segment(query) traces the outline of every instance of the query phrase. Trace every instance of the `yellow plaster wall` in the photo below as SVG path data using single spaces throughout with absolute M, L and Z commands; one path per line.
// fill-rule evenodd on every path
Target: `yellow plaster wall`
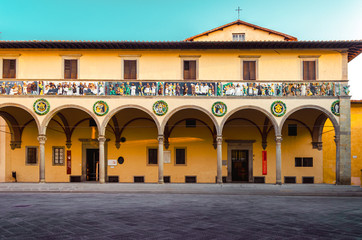
M 362 143 L 361 134 L 362 136 L 362 130 L 361 126 L 362 118 L 362 104 L 358 103 L 351 103 L 351 185 L 361 185 L 362 153 L 361 147 Z M 328 120 L 325 125 L 323 132 L 323 142 L 324 163 L 325 167 L 324 172 L 324 178 L 326 183 L 335 183 L 335 154 L 336 156 L 335 148 L 335 144 L 333 140 L 335 135 L 333 131 L 329 131 L 328 128 L 331 124 L 329 120 Z M 324 143 L 325 139 L 331 139 L 328 143 Z
M 267 32 L 244 25 L 233 25 L 217 31 L 196 38 L 192 41 L 232 41 L 232 34 L 235 33 L 244 33 L 245 35 L 245 40 L 248 41 L 284 41 L 284 37 L 279 35 L 274 34 L 270 34 Z
M 12 171 L 16 171 L 17 177 L 17 182 L 39 182 L 39 144 L 36 138 L 38 136 L 37 132 L 37 128 L 34 122 L 32 122 L 24 129 L 22 139 L 22 143 L 21 148 L 17 148 L 11 151 L 9 144 L 10 144 L 10 135 L 7 142 L 7 150 L 8 154 L 7 158 L 6 177 L 6 181 L 13 181 L 12 175 Z M 31 165 L 26 165 L 26 146 L 33 146 L 38 147 L 38 160 L 37 164 Z
M 319 151 L 318 149 L 313 149 L 311 136 L 308 130 L 302 125 L 293 121 L 286 121 L 282 131 L 283 140 L 281 145 L 282 149 L 282 181 L 284 181 L 284 176 L 296 176 L 297 183 L 302 183 L 302 177 L 314 177 L 314 183 L 323 183 L 323 151 Z M 295 157 L 313 157 L 313 167 L 295 167 Z M 288 136 L 288 124 L 297 124 L 297 136 Z M 305 122 L 305 119 L 299 119 L 304 122 Z
M 122 51 L 118 50 L 108 51 L 83 50 L 73 51 L 49 50 L 49 51 L 27 50 L 22 50 L 19 57 L 18 74 L 18 79 L 63 79 L 63 61 L 64 55 L 81 54 L 79 58 L 79 79 L 114 80 L 118 80 L 122 79 L 122 58 L 118 55 L 135 56 L 139 56 L 139 74 L 138 78 L 141 80 L 179 80 L 183 79 L 182 72 L 182 58 L 179 56 L 192 56 L 199 55 L 199 66 L 198 75 L 200 80 L 220 80 L 225 81 L 238 80 L 242 80 L 241 71 L 242 61 L 239 56 L 261 55 L 258 59 L 258 80 L 295 80 L 302 80 L 301 69 L 301 59 L 297 56 L 304 55 L 321 55 L 318 59 L 318 79 L 322 81 L 325 80 L 338 80 L 342 79 L 342 55 L 336 51 L 320 50 L 225 50 L 201 50 L 197 51 L 187 50 L 149 51 L 151 50 L 137 51 Z

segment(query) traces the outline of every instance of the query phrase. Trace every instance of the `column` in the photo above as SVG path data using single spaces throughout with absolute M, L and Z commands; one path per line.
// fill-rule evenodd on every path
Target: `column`
M 105 183 L 105 146 L 104 146 L 106 139 L 104 136 L 100 136 L 98 137 L 99 145 L 99 183 Z
M 47 139 L 45 135 L 39 135 L 37 139 L 38 139 L 39 143 L 40 158 L 39 165 L 39 182 L 41 183 L 45 183 L 45 143 Z
M 281 175 L 282 177 L 281 170 L 281 148 L 282 136 L 280 135 L 281 136 L 276 136 L 275 140 L 276 142 L 276 184 L 280 185 L 282 184 Z
M 221 184 L 223 183 L 222 178 L 222 142 L 223 140 L 221 135 L 218 135 L 216 139 L 217 143 L 217 180 L 217 184 Z
M 337 137 L 336 135 L 334 140 L 336 145 L 336 183 L 337 185 L 340 181 L 340 176 L 339 172 L 340 173 L 339 169 L 340 161 L 340 138 L 339 133 Z
M 337 176 L 339 174 L 337 184 L 344 185 L 351 185 L 351 125 L 350 100 L 350 96 L 340 96 L 340 109 L 339 126 L 340 124 L 339 133 L 339 158 L 338 167 L 336 167 L 336 171 L 338 171 Z
M 164 137 L 163 135 L 159 135 L 158 138 L 158 156 L 158 182 L 159 184 L 163 184 L 164 182 L 164 162 L 163 157 L 164 151 L 163 149 Z

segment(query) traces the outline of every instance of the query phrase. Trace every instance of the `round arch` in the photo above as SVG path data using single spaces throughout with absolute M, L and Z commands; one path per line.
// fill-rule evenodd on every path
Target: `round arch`
M 285 115 L 280 123 L 279 128 L 280 130 L 280 132 L 283 127 L 286 120 L 294 113 L 300 110 L 307 109 L 315 109 L 320 111 L 324 113 L 329 118 L 332 123 L 334 127 L 335 133 L 337 136 L 339 133 L 339 125 L 336 119 L 331 112 L 330 112 L 324 108 L 316 105 L 304 105 L 295 108 L 290 111 Z
M 182 110 L 192 109 L 201 111 L 202 112 L 206 114 L 212 121 L 215 127 L 217 135 L 221 135 L 220 128 L 216 120 L 212 114 L 208 111 L 201 107 L 193 105 L 185 105 L 174 109 L 168 114 L 166 116 L 163 121 L 161 126 L 162 134 L 167 123 L 172 116 L 176 113 Z
M 156 125 L 158 132 L 159 135 L 162 134 L 159 122 L 154 114 L 147 109 L 141 106 L 137 105 L 128 105 L 124 106 L 120 106 L 114 109 L 110 112 L 107 115 L 104 119 L 101 126 L 100 135 L 104 135 L 105 134 L 105 130 L 108 124 L 112 117 L 120 111 L 126 109 L 137 109 L 145 113 L 152 118 L 154 122 Z
M 86 108 L 78 105 L 64 105 L 59 107 L 58 107 L 50 111 L 43 120 L 41 126 L 41 131 L 40 133 L 44 135 L 46 134 L 46 128 L 51 119 L 60 111 L 66 109 L 71 109 L 71 108 L 80 110 L 88 114 L 95 122 L 97 126 L 98 130 L 99 133 L 100 131 L 100 125 L 98 120 L 92 112 Z
M 38 117 L 35 113 L 30 110 L 25 106 L 15 103 L 2 103 L 4 104 L 0 104 L 0 110 L 5 107 L 15 107 L 23 109 L 25 111 L 30 114 L 33 118 L 36 124 L 38 130 L 38 134 L 41 134 L 41 125 L 39 121 Z
M 280 132 L 278 124 L 273 115 L 264 109 L 257 106 L 249 105 L 245 105 L 247 106 L 242 106 L 235 109 L 230 112 L 225 116 L 220 125 L 220 126 L 221 133 L 227 120 L 235 113 L 242 110 L 255 110 L 261 112 L 266 115 L 271 122 L 274 128 L 275 134 L 276 136 L 280 135 L 279 132 Z

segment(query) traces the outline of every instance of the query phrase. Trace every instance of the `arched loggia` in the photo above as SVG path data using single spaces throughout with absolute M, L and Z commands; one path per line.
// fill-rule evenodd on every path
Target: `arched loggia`
M 163 176 L 157 178 L 157 167 L 163 154 L 154 155 L 154 150 L 158 151 L 159 146 L 158 142 L 160 134 L 160 125 L 156 117 L 153 113 L 141 106 L 135 105 L 128 105 L 113 109 L 105 118 L 102 124 L 102 133 L 109 141 L 108 147 L 109 151 L 109 158 L 114 159 L 123 159 L 114 167 L 109 169 L 109 175 L 121 182 L 133 182 L 141 179 L 145 182 L 163 182 Z
M 227 159 L 227 182 L 252 182 L 256 181 L 271 182 L 275 182 L 274 168 L 276 159 L 275 151 L 275 138 L 280 131 L 275 117 L 269 112 L 257 106 L 247 105 L 234 109 L 227 114 L 220 125 L 224 142 L 222 148 L 227 150 L 223 152 L 223 159 Z M 267 169 L 262 162 L 262 156 L 267 156 Z
M 38 136 L 40 127 L 38 117 L 33 111 L 22 105 L 14 103 L 2 103 L 0 106 L 0 117 L 2 118 L 1 125 L 1 146 L 2 146 L 0 151 L 4 153 L 4 165 L 11 166 L 11 167 L 2 169 L 1 178 L 5 181 L 7 180 L 23 182 L 33 182 L 38 180 L 38 160 L 37 156 L 38 148 L 38 143 L 35 138 Z M 10 152 L 6 153 L 9 145 L 10 143 Z M 11 159 L 11 163 L 5 163 Z M 16 175 L 12 175 L 12 171 L 16 173 Z M 28 152 L 32 152 L 34 154 L 28 154 Z
M 329 171 L 335 171 L 335 178 L 338 184 L 339 175 L 339 137 L 340 127 L 337 118 L 328 110 L 322 107 L 315 105 L 305 105 L 289 110 L 280 123 L 280 127 L 284 140 L 282 145 L 289 149 L 289 148 L 293 147 L 293 152 L 283 152 L 283 168 L 282 166 L 283 175 L 292 176 L 296 176 L 296 181 L 301 183 L 309 179 L 315 183 L 324 183 L 327 169 L 327 165 L 325 165 L 323 153 L 323 141 L 335 141 L 336 145 L 336 152 L 335 156 L 336 161 L 335 168 Z M 324 134 L 331 131 L 334 131 L 335 139 L 325 139 L 322 141 Z M 330 129 L 325 124 L 328 119 L 332 125 Z M 297 129 L 293 130 L 293 134 L 290 134 L 290 127 Z M 294 146 L 290 146 L 292 142 Z M 304 173 L 308 170 L 308 174 Z
M 45 175 L 47 182 L 58 181 L 61 179 L 65 182 L 72 181 L 79 176 L 81 181 L 92 180 L 98 180 L 103 183 L 105 176 L 105 152 L 101 153 L 101 144 L 98 135 L 100 127 L 98 119 L 93 112 L 86 108 L 76 105 L 63 105 L 52 110 L 47 114 L 43 120 L 41 133 L 39 137 L 40 149 L 40 157 L 41 177 L 40 181 L 45 181 Z M 89 149 L 94 149 L 91 154 Z M 46 171 L 44 165 L 47 165 Z M 99 170 L 96 168 L 99 164 Z
M 221 138 L 218 124 L 214 116 L 208 111 L 202 107 L 191 105 L 185 105 L 174 109 L 167 114 L 163 120 L 161 127 L 163 131 L 165 149 L 170 153 L 173 165 L 168 165 L 166 169 L 166 174 L 172 172 L 173 182 L 187 182 L 191 179 L 196 182 L 215 182 L 215 176 L 218 183 L 222 183 L 221 172 L 222 168 L 221 151 L 220 144 Z M 197 170 L 202 168 L 202 172 Z M 216 147 L 216 153 L 214 145 Z

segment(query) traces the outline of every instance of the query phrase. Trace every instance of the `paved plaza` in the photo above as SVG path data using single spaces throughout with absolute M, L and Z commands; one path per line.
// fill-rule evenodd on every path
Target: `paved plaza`
M 92 185 L 94 190 L 100 187 L 109 191 L 99 191 L 69 192 L 63 191 L 49 192 L 58 185 L 44 184 L 30 192 L 8 191 L 16 185 L 10 185 L 7 192 L 3 189 L 10 184 L 1 185 L 3 190 L 0 194 L 0 239 L 7 239 L 281 239 L 362 239 L 362 197 L 355 195 L 361 192 L 360 187 L 318 186 L 274 186 L 262 185 L 258 186 L 228 185 L 173 185 L 163 186 L 143 184 L 129 184 L 128 192 L 119 192 L 120 189 L 128 189 L 121 184 L 112 185 L 108 184 L 104 185 L 96 184 L 80 185 L 84 189 Z M 311 193 L 326 192 L 322 189 L 329 189 L 332 194 L 321 196 Z M 150 192 L 166 187 L 170 190 L 156 193 Z M 229 188 L 228 191 L 215 191 L 216 188 L 221 189 Z M 42 188 L 47 188 L 48 192 L 38 192 Z M 341 192 L 350 193 L 342 197 Z M 74 188 L 78 185 L 65 185 Z M 134 192 L 130 192 L 133 186 Z M 295 194 L 299 188 L 299 194 Z M 283 189 L 288 191 L 277 191 Z

